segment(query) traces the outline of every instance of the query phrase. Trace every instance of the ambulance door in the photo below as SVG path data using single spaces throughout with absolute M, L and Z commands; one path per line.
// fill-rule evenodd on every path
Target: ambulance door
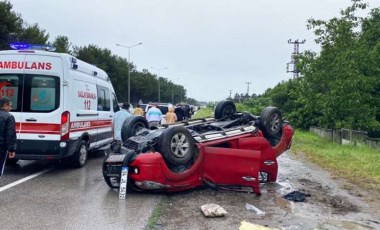
M 111 93 L 109 88 L 98 84 L 97 87 L 98 98 L 97 103 L 97 107 L 99 115 L 98 118 L 98 147 L 107 144 L 111 141 L 113 136 L 112 133 L 112 124 L 113 114 L 111 106 Z
M 59 143 L 61 136 L 60 128 L 63 103 L 61 99 L 61 89 L 63 73 L 62 61 L 61 57 L 32 54 L 27 54 L 24 63 L 24 72 L 22 106 L 22 111 L 20 119 L 20 140 L 19 151 L 25 154 L 47 155 L 58 154 L 59 150 L 59 146 L 51 143 Z
M 0 64 L 2 65 L 0 69 L 0 97 L 6 97 L 10 99 L 12 103 L 11 114 L 14 116 L 16 123 L 17 139 L 19 139 L 20 127 L 20 122 L 22 110 L 22 100 L 23 96 L 22 94 L 24 74 L 24 70 L 16 68 L 18 63 L 25 63 L 25 55 L 18 54 L 16 55 L 6 55 L 2 54 L 0 57 Z M 9 63 L 16 63 L 16 66 L 13 66 Z

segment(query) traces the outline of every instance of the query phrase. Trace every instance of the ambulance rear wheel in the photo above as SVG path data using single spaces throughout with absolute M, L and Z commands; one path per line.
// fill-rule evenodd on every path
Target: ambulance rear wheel
M 76 168 L 80 168 L 84 166 L 86 164 L 88 155 L 88 149 L 87 142 L 84 140 L 82 140 L 79 145 L 77 150 L 74 154 L 72 159 L 73 161 L 73 166 Z

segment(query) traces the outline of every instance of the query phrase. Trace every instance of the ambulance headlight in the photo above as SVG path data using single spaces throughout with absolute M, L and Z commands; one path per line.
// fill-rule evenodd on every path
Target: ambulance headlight
M 67 145 L 67 143 L 65 142 L 60 142 L 60 146 L 61 148 L 65 148 Z

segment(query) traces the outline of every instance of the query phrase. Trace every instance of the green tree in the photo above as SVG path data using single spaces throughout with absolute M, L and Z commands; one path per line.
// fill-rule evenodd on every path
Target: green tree
M 10 43 L 12 42 L 19 41 L 18 36 L 22 29 L 23 21 L 20 15 L 12 11 L 12 9 L 13 5 L 8 1 L 1 1 L 0 4 L 0 50 L 9 49 L 10 47 Z
M 57 36 L 53 42 L 52 44 L 55 48 L 56 46 L 56 52 L 63 53 L 67 53 L 71 54 L 72 53 L 71 48 L 72 45 L 67 36 Z
M 46 33 L 46 30 L 39 27 L 37 23 L 36 24 L 30 25 L 26 25 L 26 29 L 25 27 L 19 34 L 19 40 L 22 42 L 24 42 L 32 44 L 41 44 L 43 45 L 48 43 L 49 35 L 50 34 Z
M 333 18 L 327 21 L 311 19 L 308 22 L 308 28 L 313 30 L 317 37 L 315 41 L 320 44 L 322 49 L 319 56 L 312 52 L 306 52 L 299 56 L 299 65 L 298 67 L 303 74 L 302 89 L 301 91 L 305 109 L 303 116 L 308 117 L 310 122 L 329 128 L 338 128 L 342 127 L 351 128 L 364 128 L 369 126 L 373 122 L 374 116 L 374 109 L 370 106 L 372 98 L 373 86 L 370 79 L 367 68 L 362 65 L 368 60 L 367 51 L 363 49 L 363 43 L 361 38 L 363 34 L 360 26 L 364 19 L 356 16 L 356 12 L 361 9 L 365 9 L 368 5 L 356 0 L 351 6 L 341 12 L 341 18 Z

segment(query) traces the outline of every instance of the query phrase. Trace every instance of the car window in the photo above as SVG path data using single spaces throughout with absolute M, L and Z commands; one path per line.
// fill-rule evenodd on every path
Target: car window
M 159 106 L 157 107 L 161 110 L 162 114 L 166 114 L 168 111 L 168 107 L 166 106 Z

